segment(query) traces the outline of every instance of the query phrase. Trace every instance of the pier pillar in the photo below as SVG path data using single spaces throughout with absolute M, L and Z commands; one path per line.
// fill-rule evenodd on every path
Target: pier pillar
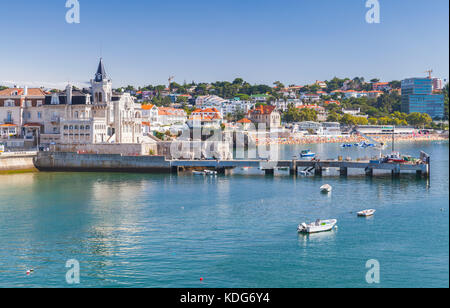
M 366 176 L 368 176 L 372 177 L 373 175 L 373 168 L 366 168 L 365 171 Z
M 317 165 L 316 164 L 314 171 L 315 175 L 318 176 L 322 176 L 322 167 L 321 167 Z
M 297 161 L 293 161 L 290 167 L 290 175 L 295 176 L 299 175 L 298 174 L 298 168 L 296 162 Z
M 393 177 L 397 178 L 400 177 L 400 168 L 401 167 L 397 166 L 391 171 L 392 177 Z
M 347 176 L 348 174 L 348 168 L 346 167 L 341 167 L 340 170 L 340 176 Z
M 216 169 L 217 173 L 221 175 L 225 175 L 226 173 L 226 169 L 224 168 L 216 168 L 215 171 Z
M 274 175 L 274 171 L 276 170 L 272 169 L 264 169 L 265 175 L 268 176 L 272 176 Z

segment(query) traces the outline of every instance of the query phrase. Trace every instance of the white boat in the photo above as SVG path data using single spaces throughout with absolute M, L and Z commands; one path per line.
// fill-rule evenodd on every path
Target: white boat
M 216 175 L 219 173 L 216 171 L 208 170 L 204 170 L 204 174 L 207 175 Z
M 361 211 L 356 214 L 361 217 L 366 217 L 373 216 L 375 214 L 376 210 L 372 209 L 368 209 L 368 210 Z
M 300 171 L 299 174 L 303 176 L 308 176 L 311 174 L 307 171 Z
M 326 220 L 322 220 L 318 219 L 315 223 L 311 223 L 309 224 L 303 223 L 298 226 L 298 232 L 301 233 L 307 233 L 307 234 L 323 232 L 331 231 L 336 225 L 337 224 L 337 220 L 336 219 Z
M 332 186 L 328 184 L 326 184 L 322 186 L 321 185 L 320 189 L 322 193 L 330 193 L 332 190 Z
M 196 175 L 201 176 L 199 175 L 203 176 L 207 174 L 206 173 L 201 171 L 193 171 L 193 173 L 192 171 L 193 175 Z

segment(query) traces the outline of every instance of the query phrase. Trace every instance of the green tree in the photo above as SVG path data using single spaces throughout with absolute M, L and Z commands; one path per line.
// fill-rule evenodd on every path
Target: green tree
M 340 122 L 342 117 L 342 116 L 337 113 L 333 111 L 334 112 L 330 112 L 327 118 L 327 121 L 330 122 Z

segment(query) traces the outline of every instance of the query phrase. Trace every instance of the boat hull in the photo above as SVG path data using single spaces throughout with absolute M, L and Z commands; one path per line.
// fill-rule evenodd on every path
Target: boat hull
M 298 232 L 300 233 L 311 234 L 315 233 L 328 232 L 332 230 L 336 226 L 337 222 L 337 220 L 329 220 L 327 221 L 321 221 L 320 224 L 316 225 L 308 225 L 304 228 L 300 226 L 299 225 Z

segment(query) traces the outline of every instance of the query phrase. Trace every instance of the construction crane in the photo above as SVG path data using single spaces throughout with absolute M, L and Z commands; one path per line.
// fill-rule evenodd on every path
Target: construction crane
M 176 76 L 170 76 L 168 80 L 169 82 L 168 88 L 169 90 L 169 95 L 171 92 L 171 84 L 175 77 Z
M 429 79 L 432 79 L 432 76 L 433 70 L 431 69 L 426 71 L 423 73 L 428 73 L 429 77 Z

